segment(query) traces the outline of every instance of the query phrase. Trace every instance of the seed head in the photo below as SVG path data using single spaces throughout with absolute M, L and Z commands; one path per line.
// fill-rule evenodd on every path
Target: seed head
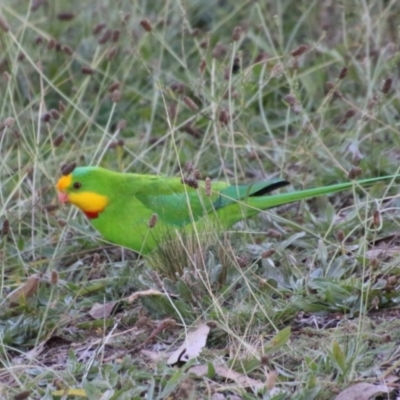
M 5 18 L 0 14 L 0 27 L 4 32 L 8 32 L 10 28 Z
M 53 286 L 57 285 L 58 283 L 59 277 L 57 271 L 53 271 L 55 270 L 51 271 L 51 276 L 50 281 Z
M 119 41 L 120 35 L 120 31 L 119 29 L 115 29 L 112 33 L 112 41 L 115 43 Z
M 212 189 L 210 188 L 212 187 L 211 183 L 211 179 L 208 177 L 206 177 L 205 182 L 205 192 L 206 196 L 211 196 Z
M 91 75 L 95 72 L 94 71 L 91 67 L 87 66 L 83 66 L 81 69 L 81 73 L 85 75 Z
M 343 231 L 342 230 L 338 230 L 336 235 L 337 239 L 340 243 L 343 243 L 345 236 Z
M 232 36 L 232 40 L 235 41 L 239 41 L 241 37 L 242 33 L 242 29 L 241 26 L 236 26 L 233 30 Z
M 8 235 L 10 231 L 10 224 L 8 219 L 6 219 L 3 221 L 2 230 L 2 236 Z
M 112 102 L 118 103 L 121 99 L 121 94 L 120 90 L 114 90 L 111 94 L 111 98 Z
M 294 57 L 298 57 L 305 53 L 309 48 L 309 46 L 305 44 L 302 44 L 291 53 L 292 56 Z
M 112 35 L 112 31 L 109 29 L 108 29 L 104 31 L 98 42 L 100 44 L 104 44 L 110 39 Z
M 152 31 L 152 26 L 149 20 L 147 19 L 142 19 L 140 22 L 140 24 L 145 31 L 150 32 Z
M 383 94 L 387 94 L 390 90 L 392 85 L 392 79 L 391 77 L 387 77 L 384 82 L 381 90 Z
M 199 107 L 197 105 L 190 97 L 184 95 L 183 100 L 187 107 L 193 111 L 198 111 Z
M 106 26 L 106 24 L 104 23 L 98 23 L 93 29 L 93 35 L 96 35 L 100 33 Z
M 340 80 L 344 79 L 346 77 L 348 69 L 347 67 L 343 67 L 341 70 L 341 71 L 338 78 Z
M 61 134 L 59 135 L 54 139 L 53 144 L 54 147 L 57 147 L 61 145 L 64 139 L 64 136 L 65 135 Z
M 357 178 L 362 175 L 362 169 L 359 167 L 353 167 L 348 174 L 348 178 L 352 180 Z
M 60 118 L 60 114 L 59 111 L 58 111 L 55 109 L 51 109 L 50 112 L 51 117 L 55 120 L 58 120 Z
M 112 83 L 109 87 L 108 90 L 111 94 L 114 90 L 116 90 L 120 88 L 120 82 L 116 82 Z
M 156 226 L 158 218 L 157 214 L 153 213 L 151 217 L 148 224 L 149 228 L 154 228 Z
M 61 166 L 61 172 L 64 176 L 68 175 L 73 172 L 73 171 L 76 167 L 76 163 L 72 162 L 74 163 L 71 163 L 65 164 Z
M 66 54 L 70 56 L 74 55 L 73 54 L 73 51 L 71 47 L 67 45 L 63 45 L 65 46 L 62 46 L 62 51 Z
M 376 227 L 380 225 L 381 223 L 381 215 L 379 210 L 374 210 L 373 215 L 373 225 Z
M 57 15 L 57 19 L 61 21 L 67 21 L 72 20 L 75 16 L 75 14 L 71 12 L 62 12 L 58 14 Z
M 58 104 L 58 109 L 60 113 L 64 113 L 66 108 L 63 102 L 60 100 Z

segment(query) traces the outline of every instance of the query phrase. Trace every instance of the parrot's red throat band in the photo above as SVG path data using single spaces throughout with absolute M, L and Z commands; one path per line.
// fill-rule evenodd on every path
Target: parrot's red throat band
M 94 219 L 98 218 L 101 211 L 96 212 L 94 211 L 84 211 L 84 213 L 88 219 Z

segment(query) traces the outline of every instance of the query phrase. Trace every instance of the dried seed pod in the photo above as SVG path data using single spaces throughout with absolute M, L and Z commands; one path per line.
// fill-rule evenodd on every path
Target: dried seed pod
M 383 94 L 387 94 L 390 90 L 392 85 L 392 79 L 393 78 L 390 77 L 386 78 L 383 84 L 381 91 Z
M 57 43 L 55 39 L 51 38 L 51 40 L 50 38 L 47 44 L 47 48 L 50 50 L 51 50 L 55 48 Z
M 107 61 L 110 61 L 114 59 L 118 52 L 118 47 L 112 47 L 107 53 L 106 57 Z
M 64 135 L 63 134 L 59 134 L 54 140 L 53 142 L 53 146 L 55 147 L 59 147 L 62 143 L 64 139 Z
M 242 27 L 240 26 L 235 26 L 233 30 L 232 36 L 232 40 L 235 41 L 239 41 L 241 37 L 242 33 Z
M 95 71 L 90 67 L 86 66 L 83 66 L 81 69 L 82 74 L 86 75 L 90 75 L 94 74 Z
M 206 60 L 204 59 L 202 59 L 199 66 L 199 71 L 202 75 L 203 74 L 206 68 Z
M 120 82 L 116 82 L 112 83 L 109 87 L 108 90 L 111 94 L 114 90 L 116 90 L 120 88 Z
M 197 189 L 199 185 L 198 186 L 198 182 L 195 178 L 191 177 L 184 177 L 181 179 L 181 183 L 184 184 L 185 184 L 192 188 Z
M 100 255 L 98 253 L 94 253 L 93 255 L 92 262 L 91 264 L 92 268 L 96 269 L 98 266 L 100 262 Z
M 127 124 L 126 120 L 120 120 L 117 124 L 117 128 L 118 130 L 122 130 L 126 128 Z
M 379 263 L 377 258 L 376 257 L 372 257 L 374 258 L 371 258 L 370 263 L 371 267 L 373 270 L 377 269 Z
M 209 177 L 206 177 L 205 182 L 205 192 L 206 196 L 211 196 L 212 189 L 211 180 Z
M 115 103 L 120 101 L 121 99 L 121 94 L 120 90 L 116 89 L 118 90 L 114 90 L 111 94 L 111 98 L 112 102 L 116 102 Z
M 4 32 L 8 32 L 10 28 L 6 20 L 3 15 L 0 14 L 0 27 Z
M 72 56 L 74 53 L 75 52 L 71 49 L 72 48 L 66 45 L 64 45 L 63 48 L 63 52 L 69 56 Z
M 55 120 L 58 120 L 60 117 L 60 113 L 55 109 L 51 109 L 50 112 L 51 117 Z
M 305 53 L 309 48 L 309 46 L 305 44 L 303 44 L 301 45 L 293 51 L 292 51 L 291 55 L 294 57 L 298 57 Z
M 54 271 L 51 271 L 50 283 L 54 286 L 58 284 L 59 278 L 58 272 L 53 270 Z
M 94 34 L 92 35 L 96 35 L 100 33 L 106 26 L 106 24 L 104 23 L 98 23 L 93 29 L 92 33 Z
M 348 70 L 348 68 L 347 67 L 343 67 L 340 72 L 338 79 L 341 80 L 345 78 L 347 74 Z
M 336 234 L 337 240 L 341 243 L 343 243 L 345 236 L 343 231 L 342 230 L 338 230 Z
M 115 29 L 112 33 L 112 42 L 116 43 L 117 42 L 119 41 L 120 35 L 120 31 L 119 29 Z
M 0 124 L 0 129 L 7 128 L 11 128 L 13 127 L 15 123 L 15 119 L 12 117 L 6 117 Z
M 284 65 L 282 63 L 278 62 L 273 67 L 271 71 L 271 77 L 278 77 L 282 75 L 284 71 Z
M 32 0 L 31 2 L 31 6 L 30 10 L 33 12 L 37 10 L 42 6 L 46 5 L 47 4 L 47 0 Z
M 202 135 L 202 131 L 201 133 L 200 129 L 193 127 L 191 123 L 186 123 L 182 128 L 182 130 L 195 138 L 200 138 Z
M 197 105 L 190 97 L 184 95 L 183 100 L 187 107 L 193 111 L 198 111 L 199 107 Z
M 66 108 L 63 102 L 60 100 L 58 104 L 58 109 L 60 113 L 64 113 Z
M 225 125 L 229 124 L 230 120 L 230 116 L 228 111 L 225 109 L 221 109 L 219 113 L 219 114 L 218 118 L 220 122 L 224 125 Z
M 209 47 L 209 38 L 207 37 L 205 38 L 201 41 L 199 45 L 201 47 L 199 48 L 206 49 Z
M 114 140 L 111 141 L 110 140 L 106 146 L 106 148 L 110 149 L 114 149 L 117 148 L 118 144 L 118 142 Z
M 271 248 L 271 249 L 265 251 L 261 254 L 261 258 L 268 258 L 272 256 L 275 252 L 275 249 Z
M 224 59 L 227 54 L 228 50 L 227 46 L 223 43 L 222 42 L 218 42 L 215 46 L 212 52 L 212 57 L 219 60 Z
M 10 231 L 10 224 L 8 219 L 6 219 L 3 221 L 2 230 L 2 236 L 8 235 Z
M 148 225 L 150 229 L 155 227 L 157 223 L 158 218 L 157 214 L 153 213 L 149 221 Z
M 170 87 L 172 91 L 179 94 L 183 94 L 185 92 L 185 88 L 186 89 L 184 84 L 180 82 L 175 82 L 177 81 L 170 83 Z
M 58 14 L 57 15 L 57 19 L 61 21 L 67 21 L 72 20 L 75 16 L 75 14 L 71 12 L 62 12 Z
M 50 204 L 43 206 L 43 210 L 49 213 L 56 211 L 59 207 L 59 205 L 57 204 Z
M 351 118 L 356 114 L 356 110 L 354 109 L 350 109 L 348 110 L 347 110 L 344 116 L 345 119 L 347 120 Z
M 150 275 L 152 278 L 157 287 L 160 291 L 162 291 L 164 290 L 164 286 L 158 274 L 155 270 L 151 270 L 153 271 L 150 271 Z
M 61 172 L 64 176 L 68 175 L 73 172 L 73 171 L 76 167 L 77 164 L 73 162 L 74 163 L 68 163 L 61 166 Z
M 235 74 L 239 72 L 241 67 L 240 57 L 239 59 L 239 57 L 235 57 L 233 61 L 232 68 L 232 73 Z
M 175 102 L 168 104 L 168 110 L 167 108 L 168 115 L 170 119 L 175 120 L 175 119 L 177 115 L 177 111 L 178 111 L 176 102 Z
M 145 31 L 150 32 L 152 31 L 152 26 L 149 20 L 147 19 L 142 19 L 140 22 L 140 24 Z
M 283 96 L 284 101 L 289 105 L 291 110 L 296 114 L 302 113 L 301 112 L 302 108 L 300 104 L 294 95 L 290 94 Z
M 280 238 L 282 237 L 282 233 L 277 230 L 273 229 L 268 229 L 267 233 L 266 231 L 266 236 L 274 238 Z
M 112 35 L 112 31 L 110 29 L 106 29 L 108 30 L 104 31 L 102 35 L 98 41 L 99 44 L 104 44 L 110 39 Z
M 357 178 L 362 175 L 362 169 L 359 167 L 353 167 L 348 174 L 348 178 L 352 180 Z
M 242 255 L 244 256 L 236 256 L 236 261 L 240 269 L 241 268 L 245 268 L 249 265 L 250 261 L 249 257 L 246 255 Z
M 254 60 L 254 63 L 258 63 L 265 62 L 269 60 L 270 56 L 267 52 L 263 51 L 260 51 Z
M 51 114 L 48 112 L 47 112 L 43 114 L 42 119 L 45 123 L 48 123 L 51 119 Z
M 373 215 L 373 224 L 375 227 L 380 226 L 381 222 L 381 215 L 379 210 L 374 210 Z

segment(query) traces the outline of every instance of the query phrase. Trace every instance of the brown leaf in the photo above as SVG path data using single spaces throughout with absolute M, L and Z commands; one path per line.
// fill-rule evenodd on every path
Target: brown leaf
M 116 301 L 110 301 L 112 302 L 104 303 L 96 303 L 94 304 L 89 312 L 89 314 L 92 318 L 96 320 L 99 319 L 104 319 L 109 317 L 118 302 Z
M 130 303 L 134 302 L 136 300 L 141 297 L 148 296 L 159 295 L 157 296 L 164 295 L 166 294 L 157 290 L 152 289 L 148 289 L 148 290 L 141 291 L 133 293 L 133 294 L 126 298 L 124 300 Z
M 347 388 L 343 391 L 337 396 L 336 396 L 335 400 L 369 400 L 373 396 L 383 393 L 388 394 L 394 389 L 384 385 L 375 385 L 368 383 L 362 383 L 358 383 L 351 386 Z
M 266 384 L 257 380 L 248 377 L 224 366 L 215 366 L 215 370 L 216 374 L 223 378 L 228 379 L 233 381 L 242 387 L 251 387 L 257 389 L 264 389 Z M 189 368 L 189 372 L 194 374 L 198 376 L 204 376 L 208 374 L 208 365 L 200 365 Z
M 7 300 L 11 303 L 19 303 L 21 299 L 27 298 L 33 296 L 37 291 L 39 285 L 40 277 L 38 274 L 33 274 L 35 275 L 30 276 L 27 280 L 23 285 L 16 289 L 7 296 Z
M 168 365 L 173 365 L 179 362 L 186 362 L 198 356 L 206 345 L 207 338 L 210 331 L 210 327 L 206 324 L 202 324 L 194 331 L 187 334 L 185 340 L 179 348 L 172 353 L 167 362 Z

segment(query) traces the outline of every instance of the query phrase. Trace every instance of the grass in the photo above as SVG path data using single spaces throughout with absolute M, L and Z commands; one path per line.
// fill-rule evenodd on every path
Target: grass
M 351 175 L 370 177 L 397 174 L 399 155 L 398 31 L 396 21 L 400 6 L 396 1 L 325 2 L 313 1 L 140 1 L 32 1 L 29 6 L 24 2 L 2 0 L 0 7 L 0 226 L 2 230 L 0 242 L 0 398 L 37 399 L 68 398 L 112 399 L 161 398 L 330 399 L 356 382 L 378 383 L 397 388 L 399 325 L 398 319 L 399 287 L 399 204 L 396 181 L 283 207 L 236 225 L 232 231 L 165 242 L 154 256 L 144 259 L 127 250 L 104 243 L 80 213 L 68 207 L 59 208 L 53 188 L 63 164 L 98 165 L 119 171 L 179 175 L 187 164 L 203 177 L 240 182 L 280 176 L 290 181 L 296 190 L 345 181 Z M 202 321 L 213 327 L 197 364 L 208 366 L 206 375 L 195 378 L 189 369 L 196 361 L 180 367 L 169 367 L 162 355 L 177 348 L 186 334 Z M 261 389 L 220 375 L 222 367 L 265 384 Z M 129 294 L 154 288 L 168 295 L 146 296 L 128 302 Z M 91 317 L 94 304 L 103 309 L 103 317 Z M 395 398 L 397 389 L 379 398 Z

